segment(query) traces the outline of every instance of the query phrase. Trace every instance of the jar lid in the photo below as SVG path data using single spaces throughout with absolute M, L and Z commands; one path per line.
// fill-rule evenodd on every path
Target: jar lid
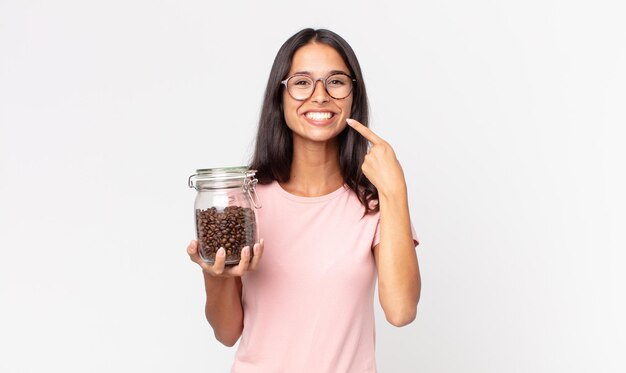
M 188 183 L 189 187 L 198 189 L 198 183 L 204 184 L 208 183 L 209 184 L 216 182 L 220 184 L 216 187 L 224 187 L 231 184 L 227 182 L 235 182 L 239 181 L 241 182 L 255 175 L 256 170 L 251 170 L 246 166 L 236 166 L 238 167 L 215 168 L 201 169 L 197 169 L 196 174 L 189 176 Z M 228 184 L 223 184 L 224 181 Z

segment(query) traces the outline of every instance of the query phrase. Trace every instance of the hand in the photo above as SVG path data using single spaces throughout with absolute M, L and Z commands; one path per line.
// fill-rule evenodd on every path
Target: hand
M 203 270 L 205 272 L 215 277 L 240 277 L 244 275 L 246 271 L 253 271 L 258 265 L 263 253 L 264 241 L 262 238 L 259 243 L 254 244 L 253 249 L 254 257 L 250 260 L 250 250 L 249 246 L 244 247 L 241 252 L 241 259 L 238 265 L 234 266 L 225 266 L 225 249 L 221 247 L 218 251 L 213 264 L 205 263 L 200 257 L 198 251 L 198 244 L 197 240 L 192 240 L 187 248 L 187 252 L 191 260 L 199 265 Z
M 403 192 L 407 189 L 403 171 L 393 149 L 388 143 L 378 136 L 370 129 L 357 121 L 353 119 L 347 119 L 347 123 L 356 131 L 368 140 L 372 145 L 364 159 L 361 168 L 364 174 L 378 190 L 380 195 L 388 196 L 393 195 L 398 192 Z

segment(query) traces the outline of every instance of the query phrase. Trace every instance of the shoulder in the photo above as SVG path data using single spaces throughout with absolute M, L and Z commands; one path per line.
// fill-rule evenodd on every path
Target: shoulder
M 257 192 L 262 191 L 260 192 L 265 192 L 270 191 L 276 187 L 277 182 L 275 181 L 270 181 L 268 182 L 262 183 L 260 182 L 256 184 L 255 188 Z
M 361 206 L 361 207 L 365 213 L 365 208 L 360 198 L 366 199 L 368 208 L 369 208 L 369 213 L 366 215 L 371 215 L 378 216 L 379 214 L 378 206 L 379 204 L 378 198 L 371 198 L 367 200 L 368 195 L 368 191 L 365 187 L 361 185 L 357 187 L 357 191 L 355 191 L 346 185 L 346 188 L 349 188 L 354 198 Z

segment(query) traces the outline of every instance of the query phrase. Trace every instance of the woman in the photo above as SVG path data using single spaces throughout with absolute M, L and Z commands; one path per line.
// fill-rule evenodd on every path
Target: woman
M 368 120 L 368 107 L 365 87 L 357 58 L 348 43 L 332 31 L 305 29 L 288 39 L 278 52 L 270 74 L 261 115 L 254 155 L 250 167 L 259 171 L 257 193 L 264 206 L 258 212 L 260 242 L 254 245 L 252 258 L 248 247 L 243 249 L 241 262 L 235 267 L 224 267 L 224 249 L 219 249 L 215 264 L 209 266 L 198 257 L 197 241 L 192 241 L 187 249 L 191 259 L 203 268 L 207 299 L 206 316 L 218 340 L 230 347 L 241 337 L 232 372 L 375 372 L 373 296 L 375 281 L 378 277 L 379 299 L 387 320 L 396 327 L 406 325 L 415 318 L 421 283 L 415 248 L 417 241 L 410 222 L 405 177 L 392 148 L 365 125 Z

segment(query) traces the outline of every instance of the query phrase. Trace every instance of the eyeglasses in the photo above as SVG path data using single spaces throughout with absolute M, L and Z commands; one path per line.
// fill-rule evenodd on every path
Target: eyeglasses
M 286 87 L 289 94 L 294 100 L 303 101 L 309 99 L 314 92 L 318 81 L 322 81 L 325 89 L 329 96 L 335 99 L 343 99 L 349 96 L 353 88 L 353 82 L 357 81 L 350 76 L 343 73 L 336 73 L 324 78 L 320 78 L 314 79 L 308 75 L 300 74 L 295 74 L 280 82 Z

